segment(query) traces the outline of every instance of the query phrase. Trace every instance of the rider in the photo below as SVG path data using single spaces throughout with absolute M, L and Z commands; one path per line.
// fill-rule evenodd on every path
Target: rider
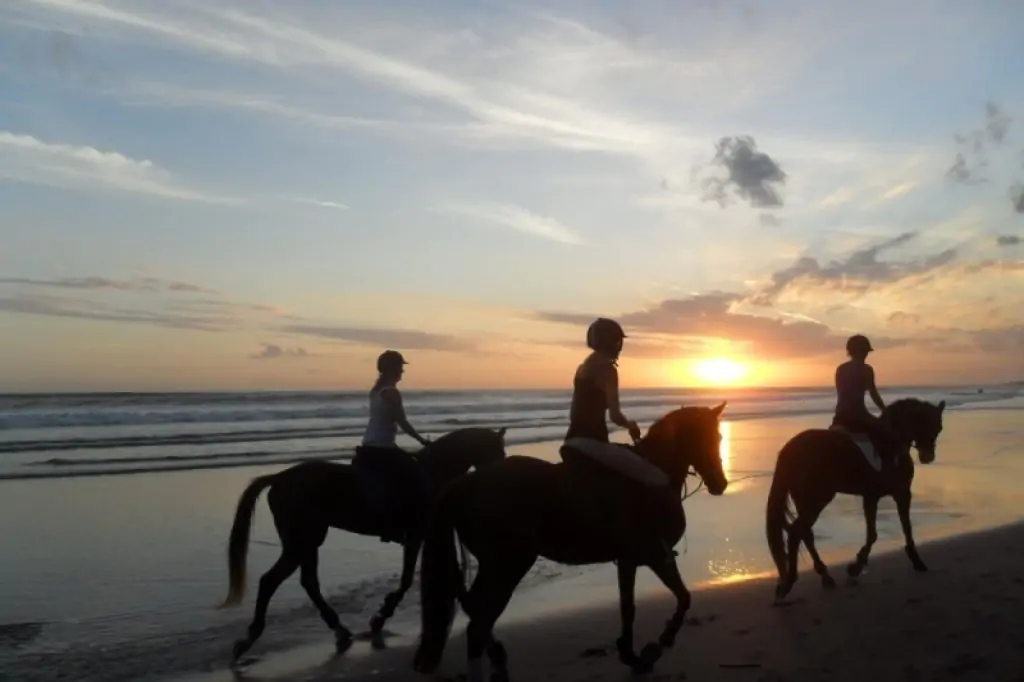
M 425 447 L 430 446 L 430 441 L 419 434 L 406 417 L 401 394 L 397 386 L 404 374 L 405 358 L 396 350 L 386 350 L 378 357 L 377 366 L 379 375 L 369 394 L 369 418 L 361 445 L 357 447 L 353 463 L 374 470 L 383 471 L 397 479 L 402 485 L 402 502 L 395 508 L 393 521 L 397 528 L 405 528 L 425 513 L 427 502 L 426 480 L 418 462 L 408 453 L 397 446 L 396 439 L 398 427 Z
M 668 477 L 658 468 L 648 462 L 631 449 L 610 442 L 605 413 L 614 423 L 625 428 L 634 442 L 640 441 L 641 433 L 638 425 L 623 414 L 620 405 L 617 363 L 626 335 L 620 324 L 608 318 L 598 318 L 588 328 L 586 340 L 591 353 L 576 370 L 570 413 L 570 421 L 561 453 L 564 459 L 567 450 L 579 452 L 643 485 L 647 502 L 660 505 L 664 496 L 658 493 L 669 492 Z M 659 549 L 667 560 L 672 556 L 670 549 L 663 545 Z M 678 499 L 672 496 L 671 501 L 666 497 L 664 502 L 678 506 Z M 612 524 L 619 525 L 626 523 L 625 518 L 617 518 Z M 628 538 L 631 529 L 623 527 L 622 534 Z M 653 506 L 651 512 L 658 513 Z
M 885 405 L 876 388 L 874 370 L 866 361 L 868 355 L 873 349 L 867 337 L 858 333 L 847 340 L 846 347 L 850 360 L 838 366 L 835 373 L 835 381 L 837 400 L 833 421 L 833 425 L 841 426 L 851 432 L 867 433 L 878 448 L 883 460 L 890 460 L 893 456 L 889 431 L 881 420 L 870 413 L 864 402 L 864 394 L 868 393 L 880 412 L 884 413 Z

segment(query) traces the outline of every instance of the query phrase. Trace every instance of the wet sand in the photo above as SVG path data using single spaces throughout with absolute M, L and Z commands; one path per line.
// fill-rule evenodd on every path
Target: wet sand
M 832 566 L 841 585 L 833 591 L 823 591 L 815 575 L 805 572 L 785 606 L 772 606 L 774 579 L 756 579 L 695 591 L 692 609 L 675 647 L 666 653 L 648 679 L 779 682 L 946 681 L 1024 681 L 1024 550 L 1024 525 L 1019 524 L 920 545 L 929 573 L 916 574 L 901 551 L 876 556 L 857 584 L 849 584 L 841 565 Z M 499 626 L 496 633 L 508 647 L 512 680 L 628 680 L 632 673 L 616 660 L 613 645 L 620 623 L 615 603 L 547 618 Z M 325 648 L 303 651 L 308 666 L 288 666 L 275 676 L 272 665 L 242 673 L 235 679 L 322 682 L 337 680 L 428 680 L 410 670 L 412 643 L 367 655 L 360 644 L 354 656 L 333 659 Z M 638 647 L 656 635 L 672 608 L 672 600 L 660 595 L 639 601 L 637 623 Z M 463 628 L 457 628 L 446 652 L 445 661 L 436 679 L 453 679 L 465 670 Z

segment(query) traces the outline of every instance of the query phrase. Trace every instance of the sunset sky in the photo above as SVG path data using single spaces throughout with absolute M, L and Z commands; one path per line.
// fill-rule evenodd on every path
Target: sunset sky
M 364 387 L 374 379 L 373 359 L 383 348 L 398 348 L 410 359 L 406 387 L 570 387 L 573 368 L 585 355 L 584 326 L 597 314 L 618 318 L 630 335 L 620 364 L 623 386 L 697 385 L 721 380 L 756 385 L 829 384 L 849 333 L 868 333 L 877 351 L 871 358 L 882 383 L 977 383 L 1024 379 L 1024 48 L 1024 2 L 839 1 L 365 2 L 130 0 L 16 0 L 0 6 L 0 391 L 327 388 Z

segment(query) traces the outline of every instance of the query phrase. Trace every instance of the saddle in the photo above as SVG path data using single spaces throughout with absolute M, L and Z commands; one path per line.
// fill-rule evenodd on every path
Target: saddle
M 646 471 L 646 476 L 633 469 L 629 475 L 593 455 L 593 451 L 607 444 L 583 439 L 584 443 L 582 447 L 572 439 L 559 448 L 563 464 L 570 479 L 572 492 L 586 508 L 585 515 L 595 534 L 605 534 L 620 546 L 621 553 L 641 563 L 648 563 L 664 559 L 668 550 L 665 543 L 678 526 L 681 510 L 679 499 L 667 485 L 653 486 L 651 480 L 669 482 L 662 471 L 640 459 L 659 475 L 657 477 Z M 587 450 L 589 442 L 595 444 L 591 451 Z M 613 445 L 609 447 L 629 447 Z
M 417 518 L 425 518 L 429 492 L 426 480 L 426 474 L 419 462 L 410 458 L 406 453 L 397 452 L 394 457 L 383 455 L 380 450 L 369 452 L 357 448 L 352 464 L 364 496 L 376 520 L 374 525 L 379 531 L 381 542 L 403 542 L 407 531 Z
M 858 448 L 867 462 L 876 472 L 881 473 L 883 468 L 883 460 L 878 446 L 867 432 L 849 429 L 843 425 L 838 423 L 833 423 L 828 430 L 846 435 Z

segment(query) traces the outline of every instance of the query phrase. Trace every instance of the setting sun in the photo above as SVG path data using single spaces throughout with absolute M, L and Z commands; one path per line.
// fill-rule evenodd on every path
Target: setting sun
M 702 384 L 718 386 L 735 384 L 745 378 L 749 372 L 747 366 L 739 362 L 725 358 L 713 358 L 694 362 L 692 371 L 695 376 Z

